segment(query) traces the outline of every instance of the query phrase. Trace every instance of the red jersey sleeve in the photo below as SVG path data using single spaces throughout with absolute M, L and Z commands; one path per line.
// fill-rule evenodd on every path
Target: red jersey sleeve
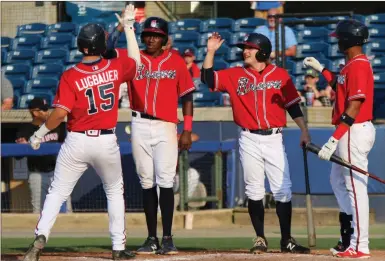
M 181 97 L 195 90 L 195 86 L 192 80 L 191 75 L 188 70 L 183 60 L 180 61 L 182 61 L 178 67 L 177 69 L 178 85 L 178 89 L 179 97 Z
M 75 91 L 71 86 L 68 81 L 68 74 L 64 73 L 63 74 L 60 80 L 58 89 L 52 105 L 54 107 L 62 108 L 70 113 L 75 103 L 76 97 Z
M 230 80 L 228 74 L 228 70 L 222 70 L 220 71 L 214 71 L 214 91 L 225 92 L 227 91 L 227 86 L 229 86 L 231 85 Z
M 200 78 L 200 70 L 198 66 L 194 63 L 193 63 L 191 68 L 192 72 L 192 78 Z
M 128 58 L 128 53 L 127 49 L 123 49 L 117 48 L 116 50 L 115 48 L 117 55 L 117 59 L 119 59 L 120 60 L 123 67 L 123 79 L 125 82 L 133 80 L 136 76 L 137 71 L 138 71 L 136 60 L 129 57 Z
M 296 88 L 290 77 L 285 70 L 283 73 L 282 87 L 281 88 L 284 99 L 284 103 L 286 108 L 287 108 L 301 101 L 301 100 L 300 96 L 299 96 Z
M 373 75 L 371 67 L 369 62 L 365 61 L 355 62 L 350 65 L 349 71 L 347 77 L 347 100 L 366 99 L 367 87 L 369 85 L 370 79 Z

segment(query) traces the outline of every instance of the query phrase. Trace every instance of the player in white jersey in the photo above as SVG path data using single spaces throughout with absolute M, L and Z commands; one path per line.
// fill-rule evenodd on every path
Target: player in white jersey
M 45 123 L 34 134 L 30 139 L 31 146 L 35 149 L 39 149 L 42 138 L 51 130 L 55 128 L 68 116 L 67 128 L 69 132 L 60 150 L 54 173 L 54 178 L 45 201 L 41 215 L 35 231 L 36 238 L 24 257 L 24 261 L 37 261 L 48 239 L 51 229 L 54 224 L 62 204 L 68 198 L 77 182 L 89 165 L 93 167 L 102 180 L 108 203 L 109 227 L 112 240 L 112 259 L 117 260 L 131 259 L 136 255 L 125 249 L 126 238 L 125 229 L 125 208 L 123 192 L 124 190 L 120 151 L 115 133 L 118 113 L 119 86 L 123 83 L 131 80 L 135 77 L 137 69 L 137 62 L 140 66 L 139 51 L 133 28 L 135 14 L 134 5 L 128 5 L 121 20 L 124 25 L 128 46 L 128 52 L 133 59 L 122 51 L 118 58 L 110 60 L 103 59 L 101 55 L 106 51 L 106 33 L 100 25 L 94 24 L 88 24 L 82 27 L 77 39 L 79 49 L 84 55 L 83 61 L 62 74 L 60 81 L 59 88 L 53 103 L 55 108 Z

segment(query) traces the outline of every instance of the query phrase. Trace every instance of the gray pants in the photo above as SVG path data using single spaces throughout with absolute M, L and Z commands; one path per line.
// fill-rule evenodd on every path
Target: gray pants
M 33 213 L 40 213 L 43 207 L 46 196 L 48 193 L 49 188 L 52 182 L 54 174 L 54 171 L 50 172 L 29 172 L 29 184 L 31 195 L 31 201 L 33 208 Z M 71 210 L 71 200 L 70 197 L 67 201 L 67 210 Z

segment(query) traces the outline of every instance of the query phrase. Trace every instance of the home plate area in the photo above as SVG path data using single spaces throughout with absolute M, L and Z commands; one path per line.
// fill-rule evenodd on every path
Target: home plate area
M 141 260 L 174 261 L 205 260 L 209 261 L 214 260 L 222 261 L 245 260 L 278 260 L 282 261 L 309 260 L 342 260 L 331 256 L 329 251 L 325 250 L 313 250 L 311 254 L 303 255 L 305 254 L 283 254 L 279 252 L 271 251 L 264 254 L 251 254 L 244 251 L 220 252 L 211 251 L 209 252 L 181 252 L 177 255 L 171 255 L 167 256 L 161 255 L 139 255 L 135 258 L 130 260 Z M 92 252 L 90 253 L 51 253 L 43 254 L 40 258 L 41 261 L 60 261 L 71 260 L 100 261 L 111 260 L 111 253 L 98 253 Z M 385 260 L 385 251 L 372 251 L 371 261 L 381 261 Z M 22 256 L 14 255 L 7 255 L 2 256 L 1 260 L 22 260 Z

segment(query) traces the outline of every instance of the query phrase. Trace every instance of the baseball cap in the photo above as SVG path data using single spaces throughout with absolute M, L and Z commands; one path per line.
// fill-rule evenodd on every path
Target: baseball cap
M 36 97 L 30 101 L 29 104 L 28 108 L 31 110 L 32 109 L 39 109 L 44 111 L 48 111 L 49 107 L 46 101 L 43 99 L 39 97 Z
M 309 68 L 310 69 L 307 69 L 305 73 L 305 77 L 308 76 L 315 77 L 319 77 L 319 76 L 318 72 L 313 69 Z
M 183 52 L 183 56 L 194 56 L 195 54 L 194 55 L 194 50 L 189 48 L 185 49 L 185 51 Z

